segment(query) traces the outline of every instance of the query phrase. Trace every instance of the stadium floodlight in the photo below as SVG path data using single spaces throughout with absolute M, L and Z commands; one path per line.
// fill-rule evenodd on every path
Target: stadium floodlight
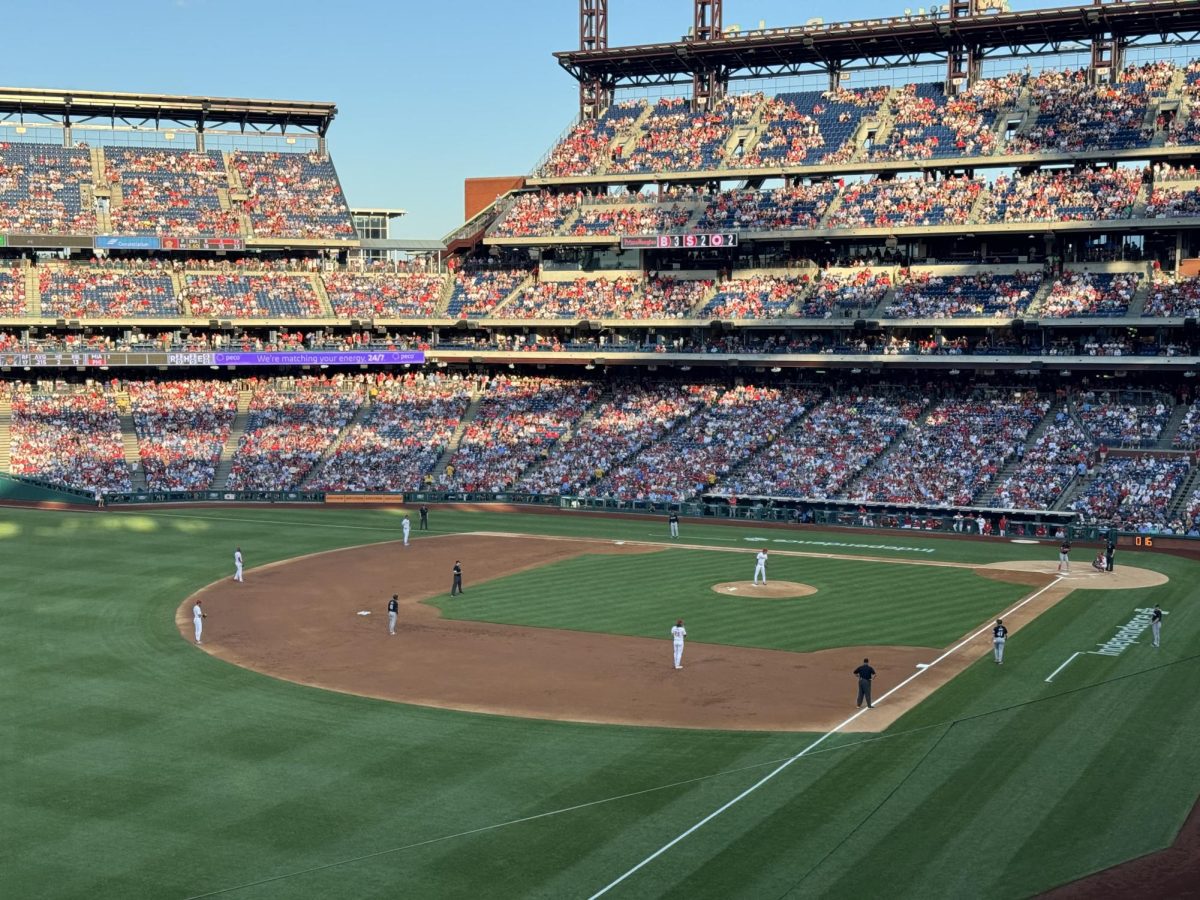
M 779 374 L 781 371 L 781 367 L 777 366 L 773 366 L 770 371 L 774 374 Z

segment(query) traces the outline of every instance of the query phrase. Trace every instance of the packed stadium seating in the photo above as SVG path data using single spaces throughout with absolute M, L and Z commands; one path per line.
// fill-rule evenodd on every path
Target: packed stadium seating
M 88 150 L 43 144 L 0 142 L 0 233 L 39 234 L 95 234 L 96 218 L 90 196 L 85 197 L 83 187 L 91 185 L 92 171 Z
M 362 384 L 349 383 L 306 377 L 260 383 L 255 387 L 246 427 L 238 446 L 226 487 L 236 490 L 287 490 L 297 488 L 363 402 Z
M 1035 153 L 1041 151 L 1077 152 L 1096 149 L 1125 149 L 1148 145 L 1151 136 L 1143 128 L 1148 102 L 1148 92 L 1157 89 L 1158 81 L 1152 68 L 1145 72 L 1148 82 L 1131 75 L 1117 83 L 1094 84 L 1085 68 L 1074 71 L 1047 70 L 1030 79 L 1030 99 L 1037 111 L 1036 121 L 1028 132 L 1015 136 L 1009 141 L 1008 150 L 1012 153 Z
M 1168 520 L 1169 504 L 1190 470 L 1189 461 L 1185 457 L 1143 455 L 1132 457 L 1109 457 L 1097 470 L 1094 478 L 1070 505 L 1086 522 L 1100 523 L 1134 531 L 1147 530 Z
M 544 191 L 536 193 L 526 193 L 519 196 L 490 230 L 491 235 L 499 237 L 523 237 L 551 235 L 557 233 L 568 217 L 574 214 L 582 201 L 582 195 L 578 193 L 553 193 Z
M 236 413 L 237 385 L 225 382 L 187 380 L 164 382 L 133 382 L 127 387 L 132 415 L 138 439 L 140 456 L 149 490 L 197 490 L 211 487 L 218 462 Z
M 693 211 L 691 207 L 671 202 L 643 202 L 634 205 L 588 204 L 581 206 L 579 214 L 570 226 L 570 233 L 577 236 L 658 234 L 684 228 L 692 218 Z
M 1172 443 L 1175 448 L 1182 449 L 1200 449 L 1200 400 L 1196 400 L 1189 406 L 1178 429 L 1173 437 Z
M 40 479 L 75 488 L 91 490 L 98 494 L 127 491 L 131 488 L 130 473 L 124 455 L 119 415 L 113 396 L 95 387 L 85 387 L 69 393 L 33 392 L 27 389 L 14 390 L 12 398 L 11 431 L 12 474 Z
M 909 84 L 899 90 L 887 101 L 894 124 L 883 145 L 871 147 L 869 157 L 874 160 L 906 160 L 969 156 L 992 155 L 996 145 L 995 126 L 997 111 L 1014 105 L 1025 80 L 1021 74 L 1013 74 L 1003 78 L 981 80 L 960 96 L 947 98 L 940 83 Z
M 912 393 L 894 398 L 860 395 L 827 400 L 814 408 L 793 427 L 768 444 L 763 450 L 717 485 L 717 492 L 742 497 L 779 497 L 823 500 L 836 496 L 916 420 L 926 401 Z
M 910 428 L 905 436 L 875 469 L 865 475 L 851 490 L 851 498 L 857 501 L 967 506 L 992 481 L 1048 410 L 1050 402 L 1031 393 L 1024 394 L 944 400 L 933 407 L 915 428 Z
M 479 491 L 503 491 L 509 489 L 525 469 L 538 458 L 544 458 L 555 444 L 599 396 L 599 389 L 593 383 L 552 378 L 496 376 L 488 383 L 486 395 L 450 461 L 443 477 L 443 487 L 452 490 Z
M 185 296 L 193 315 L 244 318 L 292 317 L 309 318 L 324 315 L 316 290 L 308 277 L 268 273 L 255 274 L 187 274 L 185 281 Z
M 581 278 L 571 282 L 543 282 L 527 287 L 502 307 L 494 311 L 493 317 L 511 319 L 571 318 L 609 318 L 622 317 L 624 311 L 636 302 L 634 298 L 639 292 L 639 287 L 633 278 L 619 278 L 612 281 L 603 278 L 592 280 Z
M 182 313 L 170 275 L 163 272 L 145 271 L 125 271 L 92 267 L 72 266 L 61 268 L 42 267 L 39 271 L 40 294 L 43 314 L 67 318 L 100 317 L 177 317 Z
M 918 272 L 903 272 L 898 279 L 894 298 L 885 311 L 888 318 L 956 318 L 993 316 L 1003 318 L 1015 318 L 1024 314 L 1041 285 L 1041 272 L 1002 274 L 983 273 L 976 275 L 938 275 L 933 271 L 925 270 Z
M 800 297 L 805 281 L 802 277 L 782 277 L 766 275 L 756 275 L 749 278 L 723 281 L 716 286 L 716 293 L 698 313 L 698 318 L 749 319 L 776 318 L 784 316 Z
M 1145 214 L 1147 218 L 1167 219 L 1178 218 L 1193 218 L 1200 217 L 1200 187 L 1182 187 L 1160 186 L 1156 184 L 1147 203 Z
M 728 191 L 717 194 L 705 206 L 696 227 L 704 231 L 736 230 L 741 231 L 765 231 L 808 230 L 817 228 L 829 205 L 838 192 L 838 184 L 830 182 L 820 182 L 808 185 L 796 185 L 774 190 L 752 191 Z
M 433 315 L 440 300 L 445 281 L 442 275 L 394 273 L 327 273 L 322 278 L 329 301 L 335 315 L 340 318 L 365 317 L 427 318 Z
M 1052 170 L 1007 178 L 998 178 L 984 199 L 985 207 L 980 216 L 981 221 L 1014 223 L 1120 219 L 1129 218 L 1143 176 L 1139 169 L 1123 168 L 1103 169 L 1088 169 L 1078 172 Z
M 477 272 L 460 271 L 456 274 L 453 289 L 446 312 L 447 316 L 454 318 L 480 318 L 488 316 L 515 291 L 530 274 L 528 270 L 486 270 Z
M 592 488 L 592 495 L 632 500 L 678 501 L 692 497 L 713 486 L 748 454 L 753 453 L 786 430 L 790 423 L 818 400 L 819 394 L 813 390 L 743 385 L 723 391 L 711 386 L 694 386 L 690 389 L 700 402 L 699 412 L 605 474 Z
M 559 177 L 596 174 L 605 168 L 610 158 L 610 148 L 614 138 L 628 134 L 633 125 L 646 109 L 646 101 L 632 100 L 611 105 L 598 119 L 581 121 L 554 147 L 538 173 L 548 177 Z
M 121 202 L 111 204 L 110 217 L 113 231 L 118 234 L 195 236 L 200 235 L 237 235 L 241 233 L 240 224 L 226 194 L 224 208 L 219 192 L 229 187 L 222 154 L 215 151 L 201 152 L 156 148 L 107 148 L 105 152 L 106 176 L 110 186 L 121 193 Z
M 17 317 L 26 314 L 27 310 L 26 299 L 25 272 L 21 267 L 10 267 L 0 268 L 0 317 Z
M 603 477 L 626 458 L 653 444 L 698 410 L 707 395 L 705 391 L 689 386 L 665 384 L 617 384 L 612 391 L 612 396 L 603 399 L 594 414 L 581 420 L 571 437 L 555 447 L 546 461 L 527 470 L 516 485 L 517 489 L 533 493 L 589 496 L 593 492 L 588 484 Z
M 231 156 L 231 164 L 246 194 L 245 202 L 254 235 L 260 237 L 307 239 L 345 239 L 354 237 L 354 229 L 338 177 L 329 158 L 315 153 L 290 153 L 235 151 Z
M 1126 314 L 1142 275 L 1135 273 L 1114 274 L 1064 271 L 1054 282 L 1040 312 L 1043 317 L 1118 317 Z
M 370 407 L 360 422 L 349 427 L 331 455 L 312 478 L 310 485 L 316 489 L 338 491 L 413 491 L 422 487 L 447 446 L 477 387 L 477 380 L 460 376 L 442 377 L 436 374 L 415 373 L 393 378 L 378 379 L 370 385 Z
M 841 195 L 841 203 L 826 219 L 825 226 L 843 228 L 881 228 L 962 224 L 966 222 L 977 199 L 984 188 L 983 181 L 967 178 L 952 178 L 935 181 L 924 178 L 905 177 L 892 180 L 878 179 L 863 183 L 848 185 Z
M 1095 442 L 1120 447 L 1150 447 L 1157 442 L 1170 416 L 1173 406 L 1169 399 L 1161 396 L 1097 394 L 1093 391 L 1087 391 L 1077 396 L 1075 402 L 1082 424 Z
M 1059 408 L 1053 421 L 1047 425 L 1041 435 L 1027 447 L 1019 446 L 1017 451 L 1018 463 L 997 486 L 993 506 L 1012 509 L 1039 510 L 1049 509 L 1071 486 L 1075 478 L 1088 470 L 1094 446 L 1064 408 Z

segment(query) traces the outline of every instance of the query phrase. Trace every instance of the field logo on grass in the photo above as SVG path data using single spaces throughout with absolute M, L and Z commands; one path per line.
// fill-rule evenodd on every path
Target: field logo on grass
M 1114 637 L 1105 643 L 1098 644 L 1100 650 L 1091 652 L 1095 655 L 1118 656 L 1138 639 L 1150 625 L 1153 608 L 1140 608 L 1135 610 L 1135 616 L 1130 622 L 1120 628 Z
M 789 539 L 771 539 L 760 537 L 745 537 L 744 540 L 748 542 L 768 542 L 786 544 L 842 548 L 851 548 L 905 552 L 924 553 L 930 554 L 936 551 L 932 548 L 922 548 L 912 547 L 831 541 L 824 541 Z

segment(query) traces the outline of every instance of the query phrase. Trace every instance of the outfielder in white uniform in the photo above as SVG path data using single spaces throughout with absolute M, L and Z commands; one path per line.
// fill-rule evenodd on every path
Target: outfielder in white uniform
M 671 630 L 671 634 L 673 641 L 674 663 L 674 668 L 679 669 L 683 668 L 681 663 L 684 647 L 684 643 L 686 635 L 686 631 L 684 627 L 684 622 L 681 618 Z
M 193 608 L 193 619 L 195 639 L 195 644 L 202 644 L 201 640 L 203 628 L 203 620 L 206 616 L 202 609 L 201 601 L 197 600 Z
M 409 537 L 411 528 L 411 524 L 408 516 L 405 516 L 402 521 L 403 545 L 407 547 L 409 544 Z
M 234 559 L 235 565 L 235 571 L 234 580 L 238 582 L 243 582 L 243 559 L 240 547 L 235 549 Z
M 762 583 L 765 586 L 767 582 L 766 573 L 766 565 L 768 558 L 768 551 L 765 549 L 761 549 L 756 556 L 756 566 L 755 566 L 753 583 L 757 586 L 761 575 Z

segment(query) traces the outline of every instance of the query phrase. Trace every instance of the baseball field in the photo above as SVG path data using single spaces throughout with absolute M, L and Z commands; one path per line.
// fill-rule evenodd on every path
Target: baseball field
M 0 867 L 5 897 L 870 897 L 1027 897 L 1172 846 L 1200 794 L 1200 620 L 1192 609 L 1200 564 L 1164 553 L 1119 551 L 1114 575 L 1091 573 L 1082 547 L 1068 579 L 1055 576 L 1055 545 L 942 539 L 905 532 L 820 531 L 686 522 L 674 541 L 661 520 L 441 509 L 402 546 L 399 509 L 201 508 L 88 512 L 0 509 L 0 546 L 6 581 L 0 604 Z M 854 669 L 866 655 L 877 669 L 874 710 L 856 710 Z M 1012 628 L 1002 667 L 992 663 L 989 625 L 1000 615 Z M 669 628 L 682 617 L 689 633 L 681 671 L 672 667 Z M 1152 649 L 1144 611 L 1158 602 L 1166 612 L 1162 648 Z M 769 547 L 769 590 L 750 586 L 756 552 Z M 208 610 L 202 646 L 191 640 L 194 600 Z M 230 581 L 234 546 L 246 554 L 246 584 Z M 450 567 L 461 560 L 466 594 L 450 598 Z M 386 599 L 401 598 L 397 635 L 387 634 Z M 1128 868 L 1087 884 L 1118 886 Z

